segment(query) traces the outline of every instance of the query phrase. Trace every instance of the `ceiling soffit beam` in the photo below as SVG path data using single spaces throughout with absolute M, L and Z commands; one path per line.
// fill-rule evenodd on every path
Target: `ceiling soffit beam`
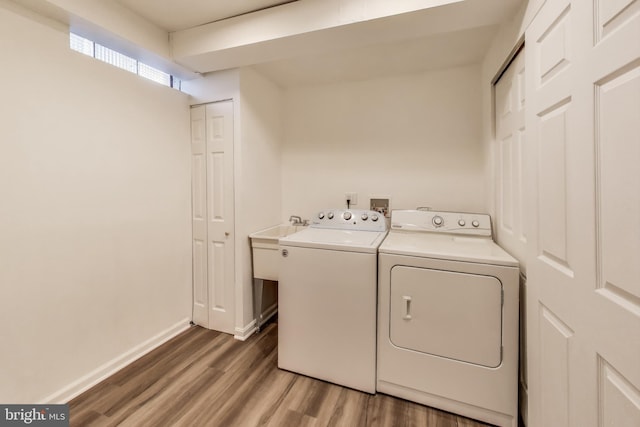
M 171 42 L 173 57 L 175 61 L 191 69 L 202 73 L 301 56 L 404 40 L 462 30 L 500 23 L 512 10 L 504 5 L 506 0 L 412 0 L 391 2 L 387 0 L 323 0 L 319 1 L 301 1 L 262 11 L 171 33 Z

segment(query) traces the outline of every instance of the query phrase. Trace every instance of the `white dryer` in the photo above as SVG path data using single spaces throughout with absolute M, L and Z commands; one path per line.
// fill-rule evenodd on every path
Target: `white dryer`
M 493 242 L 489 215 L 411 210 L 413 211 L 392 211 L 391 230 L 379 249 L 379 266 L 377 391 L 389 394 L 501 426 L 517 427 L 518 416 L 518 318 L 519 273 L 518 262 Z
M 281 255 L 278 300 L 278 367 L 366 392 L 375 393 L 376 347 L 377 249 L 388 231 L 384 217 L 373 211 L 353 210 L 326 210 L 318 214 L 308 228 L 279 240 Z

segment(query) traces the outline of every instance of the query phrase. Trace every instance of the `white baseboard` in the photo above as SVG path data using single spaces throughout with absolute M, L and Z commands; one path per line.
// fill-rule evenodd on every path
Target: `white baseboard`
M 256 320 L 254 319 L 247 325 L 243 328 L 235 328 L 235 333 L 234 338 L 237 340 L 244 341 L 252 335 L 256 330 Z M 277 303 L 274 303 L 266 309 L 263 313 L 263 323 L 267 321 L 277 313 Z
M 252 335 L 256 330 L 256 323 L 255 319 L 243 328 L 240 328 L 236 327 L 235 330 L 234 339 L 241 341 L 244 341 Z
M 64 404 L 123 368 L 153 350 L 190 327 L 190 319 L 186 318 L 144 342 L 99 367 L 93 371 L 42 400 L 39 404 Z

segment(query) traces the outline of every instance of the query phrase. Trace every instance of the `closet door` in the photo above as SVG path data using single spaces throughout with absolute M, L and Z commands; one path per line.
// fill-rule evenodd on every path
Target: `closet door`
M 520 393 L 520 412 L 523 419 L 527 418 L 527 372 L 526 341 L 527 331 L 525 319 L 526 313 L 526 269 L 527 241 L 526 228 L 528 212 L 525 204 L 528 196 L 525 174 L 527 144 L 526 123 L 526 97 L 525 46 L 521 47 L 494 85 L 495 113 L 494 117 L 496 140 L 493 151 L 495 170 L 495 236 L 497 243 L 518 260 L 521 274 L 520 285 L 520 367 L 519 371 Z
M 191 162 L 192 184 L 192 269 L 193 291 L 193 322 L 208 329 L 209 322 L 208 317 L 208 300 L 207 233 L 206 158 L 206 141 L 205 106 L 199 106 L 191 109 Z
M 496 144 L 494 158 L 496 182 L 496 237 L 498 243 L 520 262 L 521 271 L 526 275 L 526 244 L 525 221 L 526 223 L 524 168 L 525 160 L 524 156 L 526 136 L 525 129 L 525 56 L 524 51 L 520 51 L 514 58 L 506 70 L 495 84 L 494 90 L 495 96 L 495 118 Z
M 225 101 L 192 108 L 192 183 L 193 237 L 193 300 L 194 322 L 205 327 L 228 333 L 234 333 L 235 270 L 234 213 L 233 101 Z
M 527 104 L 528 159 L 531 163 L 531 218 L 527 259 L 528 297 L 529 426 L 585 426 L 640 426 L 640 252 L 640 43 L 640 0 L 548 0 L 526 32 Z

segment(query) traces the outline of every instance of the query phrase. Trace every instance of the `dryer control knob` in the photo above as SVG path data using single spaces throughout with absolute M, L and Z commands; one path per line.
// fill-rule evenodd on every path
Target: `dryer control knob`
M 329 212 L 327 215 L 328 220 L 329 219 L 333 219 L 334 217 L 334 216 L 333 212 Z
M 442 226 L 444 223 L 444 221 L 442 217 L 440 216 L 434 216 L 432 221 L 435 226 L 438 227 Z
M 361 217 L 362 220 L 365 221 L 368 219 L 368 215 L 365 213 L 363 213 Z
M 377 216 L 379 215 L 373 214 L 371 218 L 371 220 L 375 222 L 378 221 L 379 217 Z
M 472 222 L 472 226 L 477 228 L 477 226 L 478 228 L 480 224 L 479 221 L 475 220 L 473 221 Z
M 458 221 L 458 225 L 462 227 L 464 227 L 466 224 L 465 220 L 461 219 Z
M 348 220 L 347 221 L 351 219 L 352 217 L 352 213 L 347 211 L 348 212 L 344 212 L 343 215 L 344 220 Z
M 324 219 L 325 215 L 323 212 L 319 212 L 321 213 L 318 213 L 318 218 L 320 219 Z

